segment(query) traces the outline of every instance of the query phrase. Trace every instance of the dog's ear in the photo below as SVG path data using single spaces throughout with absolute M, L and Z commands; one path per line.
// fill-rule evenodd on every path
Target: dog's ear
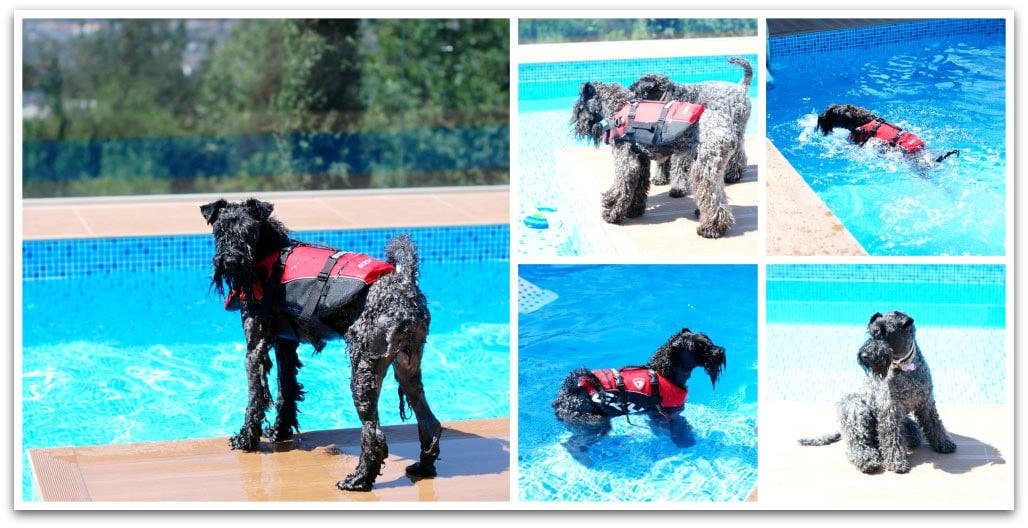
M 580 90 L 580 96 L 584 99 L 592 98 L 596 93 L 596 89 L 592 82 L 586 82 L 581 85 Z
M 877 312 L 876 313 L 872 315 L 868 323 L 868 327 L 869 326 L 875 322 L 875 321 L 883 316 L 881 313 Z
M 914 321 L 911 317 L 905 314 L 903 314 L 904 316 L 904 320 L 902 326 L 904 328 L 909 328 L 913 325 Z
M 208 223 L 209 224 L 213 224 L 217 219 L 217 217 L 221 209 L 225 207 L 228 203 L 225 199 L 219 199 L 219 200 L 200 206 L 201 212 Z
M 250 198 L 245 203 L 248 208 L 253 212 L 254 217 L 260 220 L 265 220 L 270 217 L 273 210 L 273 204 L 255 199 L 256 198 Z

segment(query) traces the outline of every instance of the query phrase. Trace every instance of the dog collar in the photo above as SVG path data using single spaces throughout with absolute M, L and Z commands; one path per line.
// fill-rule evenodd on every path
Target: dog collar
M 914 364 L 913 359 L 915 351 L 915 344 L 912 340 L 909 351 L 903 358 L 896 360 L 892 363 L 893 368 L 908 372 L 915 370 L 918 367 Z

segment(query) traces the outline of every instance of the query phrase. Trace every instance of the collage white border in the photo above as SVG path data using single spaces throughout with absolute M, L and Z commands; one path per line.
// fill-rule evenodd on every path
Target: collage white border
M 1016 39 L 1019 8 L 1013 5 L 953 6 L 941 11 L 939 2 L 912 0 L 905 3 L 906 10 L 893 10 L 897 3 L 869 0 L 851 9 L 825 11 L 823 3 L 805 2 L 812 5 L 771 8 L 724 0 L 718 3 L 723 9 L 689 9 L 683 2 L 651 1 L 640 11 L 626 11 L 624 2 L 606 0 L 559 2 L 570 8 L 554 10 L 555 2 L 520 2 L 515 5 L 463 5 L 471 2 L 441 2 L 426 10 L 422 3 L 379 0 L 374 9 L 344 9 L 329 2 L 309 2 L 283 11 L 283 6 L 265 2 L 224 2 L 214 11 L 210 5 L 181 3 L 172 10 L 162 9 L 140 11 L 138 6 L 110 2 L 100 7 L 114 11 L 85 10 L 43 0 L 27 5 L 9 6 L 3 41 L 12 44 L 11 52 L 3 55 L 13 80 L 4 86 L 11 105 L 3 105 L 3 114 L 10 126 L 12 142 L 3 144 L 13 175 L 19 175 L 20 129 L 14 116 L 20 116 L 20 95 L 14 91 L 15 79 L 20 80 L 20 72 L 14 70 L 15 54 L 21 48 L 11 32 L 20 14 L 50 9 L 53 16 L 95 16 L 202 17 L 206 18 L 256 16 L 310 17 L 327 16 L 413 18 L 425 17 L 462 17 L 507 18 L 511 21 L 511 218 L 517 218 L 517 65 L 515 60 L 518 18 L 551 18 L 733 17 L 758 19 L 758 36 L 765 39 L 763 19 L 772 18 L 967 18 L 1001 15 L 1008 18 L 1007 115 L 1007 253 L 1005 257 L 853 257 L 766 257 L 766 196 L 763 185 L 758 193 L 758 253 L 751 261 L 744 258 L 676 259 L 624 259 L 594 258 L 522 259 L 517 255 L 514 229 L 511 235 L 511 337 L 510 502 L 464 503 L 314 504 L 186 503 L 170 509 L 167 503 L 68 505 L 45 507 L 20 501 L 20 472 L 10 472 L 14 510 L 151 510 L 172 509 L 195 510 L 346 510 L 443 511 L 488 512 L 503 510 L 520 512 L 570 510 L 583 514 L 589 510 L 616 511 L 718 510 L 766 512 L 779 509 L 758 503 L 523 503 L 518 501 L 517 472 L 517 321 L 516 277 L 518 264 L 610 264 L 614 263 L 687 264 L 710 263 L 755 264 L 758 270 L 758 297 L 764 299 L 766 264 L 811 263 L 927 263 L 1004 264 L 1007 271 L 1007 334 L 1008 366 L 1016 373 L 1015 380 L 1023 379 L 1024 362 L 1015 362 L 1018 351 L 1016 333 L 1024 318 L 1016 306 L 1024 287 L 1015 266 L 1023 245 L 1015 243 L 1026 231 L 1015 204 L 1025 205 L 1025 185 L 1016 182 L 1023 139 L 1014 144 L 1023 123 L 1024 106 L 1015 105 L 1023 89 L 1024 68 L 1014 68 L 1024 62 L 1024 38 Z M 0 281 L 0 293 L 10 301 L 13 314 L 20 305 L 20 283 L 14 233 L 20 232 L 20 184 L 13 177 L 10 186 L 1 186 L 5 204 L 13 205 L 10 214 L 0 215 L 0 229 L 11 257 L 0 260 L 0 273 L 11 278 L 10 282 Z M 1021 405 L 1016 382 L 1008 383 L 1012 435 L 1016 440 L 1015 454 L 1022 452 L 1023 440 L 1016 414 Z M 759 134 L 766 138 L 765 82 L 759 84 Z M 758 303 L 758 341 L 761 352 L 765 349 L 765 303 Z M 1014 457 L 1010 506 L 1015 507 L 1021 463 Z M 20 349 L 13 340 L 20 332 L 20 318 L 3 334 L 12 337 L 12 353 Z M 1011 523 L 1018 515 L 976 517 L 974 522 L 994 520 Z M 765 156 L 757 164 L 760 181 L 767 179 Z M 11 391 L 12 401 L 2 412 L 13 410 L 20 400 L 19 393 Z M 863 521 L 832 515 L 832 524 Z M 758 56 L 762 73 L 766 48 L 761 46 Z M 759 353 L 758 372 L 764 372 L 764 353 Z M 16 522 L 25 521 L 25 513 L 8 516 Z M 954 517 L 936 516 L 935 523 L 953 521 Z M 20 455 L 11 458 L 20 466 Z M 16 453 L 11 444 L 8 453 Z

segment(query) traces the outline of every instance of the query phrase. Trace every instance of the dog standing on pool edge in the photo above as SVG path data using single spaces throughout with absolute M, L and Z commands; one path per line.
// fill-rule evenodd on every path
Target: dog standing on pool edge
M 687 328 L 683 328 L 658 349 L 644 366 L 602 370 L 576 369 L 565 378 L 552 405 L 558 418 L 573 434 L 564 444 L 572 456 L 585 465 L 592 465 L 587 450 L 611 431 L 611 418 L 633 414 L 643 414 L 649 417 L 651 428 L 664 427 L 670 429 L 672 441 L 680 447 L 688 447 L 696 443 L 690 424 L 681 414 L 687 394 L 687 383 L 694 368 L 704 368 L 714 387 L 726 364 L 725 348 L 715 345 L 705 334 L 692 332 Z
M 231 440 L 232 449 L 258 451 L 265 414 L 272 403 L 267 378 L 271 366 L 270 349 L 274 349 L 278 370 L 278 393 L 275 422 L 263 431 L 271 442 L 288 441 L 298 429 L 297 402 L 304 400 L 303 386 L 296 381 L 301 364 L 296 353 L 299 342 L 311 342 L 319 352 L 326 340 L 341 338 L 347 342 L 350 359 L 353 400 L 362 425 L 360 458 L 356 470 L 336 485 L 342 490 L 370 491 L 388 454 L 386 439 L 379 425 L 378 404 L 382 381 L 390 365 L 399 384 L 401 417 L 405 419 L 404 400 L 416 415 L 421 450 L 419 461 L 405 468 L 409 478 L 434 477 L 442 427 L 425 400 L 420 365 L 430 321 L 426 300 L 418 285 L 418 263 L 416 245 L 405 235 L 398 236 L 387 243 L 385 273 L 357 291 L 346 305 L 328 312 L 320 306 L 331 289 L 324 289 L 312 305 L 313 311 L 299 314 L 287 307 L 286 285 L 280 283 L 286 253 L 298 245 L 283 224 L 271 216 L 273 205 L 253 198 L 236 204 L 220 200 L 199 207 L 212 228 L 216 248 L 212 284 L 220 294 L 231 289 L 229 300 L 238 303 L 247 344 L 246 363 L 248 400 L 243 427 Z

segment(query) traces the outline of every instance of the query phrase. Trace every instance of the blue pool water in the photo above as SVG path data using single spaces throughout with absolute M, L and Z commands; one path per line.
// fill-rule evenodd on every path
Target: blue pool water
M 1006 60 L 1004 19 L 925 21 L 775 38 L 770 39 L 769 66 L 774 81 L 767 89 L 767 135 L 773 143 L 857 240 L 871 255 L 1004 255 L 1006 231 L 1006 107 Z M 854 146 L 841 129 L 826 137 L 815 130 L 817 115 L 833 102 L 860 105 L 920 136 L 930 150 L 960 149 L 959 158 L 951 158 L 933 169 L 923 170 L 907 162 L 896 149 L 889 152 Z
M 581 217 L 581 201 L 597 199 L 593 196 L 572 196 L 559 175 L 555 174 L 556 151 L 567 148 L 592 146 L 572 137 L 569 122 L 571 109 L 583 82 L 592 81 L 617 82 L 627 87 L 643 74 L 661 72 L 678 82 L 696 82 L 710 80 L 737 82 L 741 79 L 741 69 L 728 62 L 729 56 L 708 56 L 653 59 L 605 60 L 527 64 L 520 64 L 518 76 L 518 160 L 520 171 L 519 220 L 534 213 L 541 207 L 557 209 L 556 220 L 561 226 L 548 232 L 524 228 L 518 230 L 518 254 L 533 256 L 543 255 L 558 256 L 604 254 L 607 250 L 595 225 L 598 219 Z M 754 78 L 750 93 L 753 111 L 747 127 L 747 134 L 756 134 L 758 79 L 757 56 L 744 54 L 754 67 Z
M 757 481 L 757 330 L 756 267 L 743 265 L 647 266 L 521 266 L 518 277 L 530 284 L 535 294 L 526 299 L 519 286 L 518 352 L 518 495 L 521 501 L 676 502 L 743 501 Z M 588 468 L 573 459 L 561 444 L 570 435 L 555 417 L 551 404 L 566 373 L 578 367 L 603 368 L 644 363 L 661 344 L 683 327 L 703 333 L 726 349 L 727 367 L 714 390 L 704 372 L 696 370 L 690 380 L 688 400 L 682 413 L 694 428 L 698 444 L 687 449 L 676 448 L 665 430 L 655 435 L 642 417 L 613 419 L 611 434 L 589 449 L 594 465 Z
M 1006 276 L 1002 265 L 768 265 L 766 289 L 766 364 L 764 395 L 765 399 L 832 403 L 858 384 L 864 374 L 855 360 L 860 345 L 868 338 L 866 325 L 873 313 L 897 310 L 909 314 L 915 321 L 918 342 L 931 368 L 938 403 L 1004 404 L 1007 400 Z
M 246 403 L 246 380 L 242 370 L 245 347 L 238 313 L 225 311 L 217 294 L 209 289 L 209 262 L 214 249 L 209 236 L 26 242 L 24 246 L 22 388 L 22 449 L 227 436 L 239 431 Z M 441 421 L 509 417 L 509 228 L 503 225 L 408 230 L 422 251 L 421 282 L 433 316 L 423 362 L 426 391 L 434 412 Z M 316 356 L 309 345 L 302 346 L 300 379 L 310 397 L 300 404 L 302 430 L 360 427 L 348 389 L 350 374 L 344 345 L 338 341 Z M 381 257 L 385 241 L 395 230 L 298 233 L 298 237 Z M 400 424 L 395 381 L 390 373 L 385 379 L 381 402 L 383 424 Z M 33 500 L 27 457 L 23 455 L 23 498 Z

